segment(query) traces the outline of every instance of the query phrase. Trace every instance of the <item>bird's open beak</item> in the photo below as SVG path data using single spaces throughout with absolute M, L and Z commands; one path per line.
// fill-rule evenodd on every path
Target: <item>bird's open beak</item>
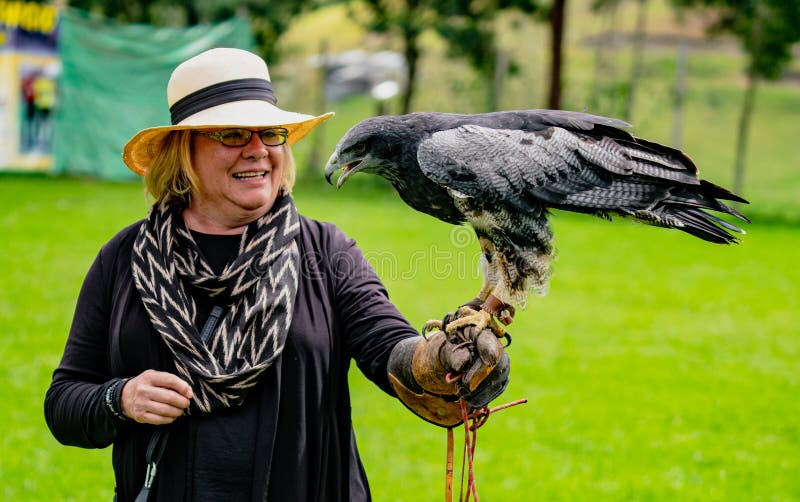
M 356 172 L 359 171 L 364 159 L 360 159 L 344 164 L 340 164 L 337 155 L 334 153 L 329 160 L 325 168 L 324 173 L 326 181 L 332 185 L 331 178 L 334 173 L 340 169 L 342 169 L 342 173 L 337 180 L 336 187 L 340 188 L 347 178 Z

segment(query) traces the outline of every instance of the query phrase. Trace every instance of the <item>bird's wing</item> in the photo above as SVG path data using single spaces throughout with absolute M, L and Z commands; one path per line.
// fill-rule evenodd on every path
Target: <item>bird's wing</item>
M 498 203 L 524 212 L 551 207 L 606 216 L 613 214 L 630 215 L 651 224 L 677 227 L 703 238 L 716 241 L 733 239 L 717 225 L 739 232 L 700 209 L 705 208 L 742 216 L 716 198 L 742 200 L 726 190 L 699 179 L 695 165 L 679 151 L 625 135 L 613 137 L 605 134 L 551 127 L 537 131 L 497 129 L 474 125 L 465 125 L 434 133 L 420 144 L 417 155 L 420 168 L 427 177 L 457 194 L 479 198 L 485 202 Z M 703 228 L 691 231 L 697 224 Z
M 466 195 L 511 205 L 524 211 L 530 203 L 534 204 L 596 208 L 614 208 L 624 205 L 647 207 L 654 197 L 663 196 L 668 185 L 664 183 L 651 183 L 652 179 L 670 180 L 685 184 L 699 184 L 695 170 L 653 153 L 629 150 L 609 137 L 597 138 L 556 127 L 532 132 L 518 130 L 494 129 L 472 125 L 437 132 L 421 143 L 418 152 L 418 161 L 424 174 L 441 185 Z

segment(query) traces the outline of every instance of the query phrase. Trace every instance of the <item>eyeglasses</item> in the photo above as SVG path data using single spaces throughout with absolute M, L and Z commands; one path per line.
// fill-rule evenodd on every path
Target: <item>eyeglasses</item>
M 254 133 L 258 135 L 260 139 L 265 146 L 280 146 L 287 142 L 288 134 L 288 130 L 284 128 L 273 128 L 257 131 L 241 128 L 231 128 L 214 132 L 194 131 L 197 134 L 202 135 L 221 142 L 224 146 L 239 147 L 247 145 L 250 141 Z

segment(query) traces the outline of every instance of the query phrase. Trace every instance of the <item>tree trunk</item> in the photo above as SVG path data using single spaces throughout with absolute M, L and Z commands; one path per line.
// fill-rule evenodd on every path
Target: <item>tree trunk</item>
M 187 24 L 192 26 L 196 25 L 200 23 L 200 16 L 197 8 L 195 2 L 188 2 L 186 5 Z
M 566 0 L 554 0 L 551 8 L 549 17 L 551 26 L 551 56 L 550 79 L 550 86 L 548 100 L 548 108 L 553 109 L 559 109 L 561 97 L 561 79 L 562 67 L 563 45 Z
M 748 74 L 747 87 L 745 93 L 738 125 L 736 152 L 733 185 L 733 192 L 740 195 L 743 194 L 745 171 L 745 163 L 750 124 L 755 104 L 755 98 L 758 78 L 751 70 Z
M 631 67 L 623 114 L 623 119 L 630 122 L 635 104 L 636 93 L 643 70 L 643 62 L 646 28 L 646 12 L 647 0 L 637 0 L 638 5 L 636 27 L 633 42 Z
M 401 105 L 401 114 L 405 114 L 410 113 L 412 100 L 415 90 L 415 82 L 419 57 L 419 50 L 417 43 L 418 33 L 415 31 L 405 31 L 405 49 L 404 53 L 407 66 L 407 73 L 406 84 Z

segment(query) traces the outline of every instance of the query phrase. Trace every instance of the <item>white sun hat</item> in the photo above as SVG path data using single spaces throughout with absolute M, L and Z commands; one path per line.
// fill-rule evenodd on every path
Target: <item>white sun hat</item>
M 216 48 L 204 52 L 180 64 L 173 72 L 167 86 L 167 99 L 170 110 L 172 125 L 148 128 L 140 131 L 124 146 L 123 160 L 130 169 L 142 176 L 150 166 L 162 147 L 163 139 L 172 131 L 192 129 L 198 130 L 237 127 L 252 129 L 262 129 L 272 127 L 282 127 L 288 130 L 287 144 L 294 144 L 319 124 L 333 116 L 332 112 L 317 116 L 285 111 L 275 105 L 276 101 L 266 63 L 258 56 L 245 50 L 230 48 Z

